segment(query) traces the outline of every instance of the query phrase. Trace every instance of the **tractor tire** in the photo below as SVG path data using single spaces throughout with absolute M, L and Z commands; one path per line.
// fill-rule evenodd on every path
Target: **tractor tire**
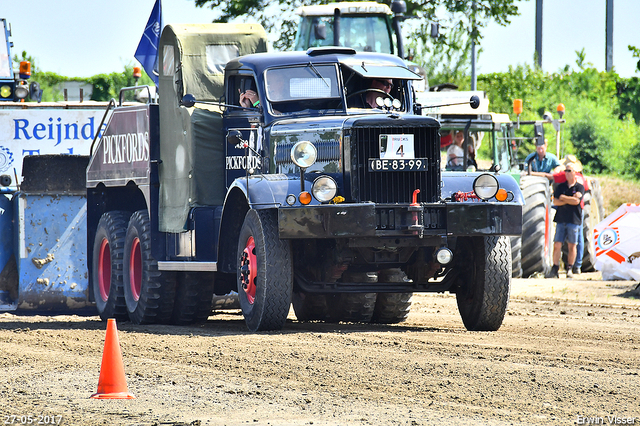
M 375 306 L 371 322 L 383 324 L 395 324 L 405 321 L 410 312 L 413 293 L 379 293 L 376 299 Z M 381 270 L 378 274 L 378 282 L 407 282 L 407 275 L 400 269 Z
M 552 239 L 551 192 L 549 182 L 545 177 L 531 176 L 521 176 L 520 187 L 522 191 L 525 203 L 523 207 L 523 226 L 521 244 L 521 256 L 522 276 L 526 278 L 537 273 L 545 274 L 549 272 L 553 263 L 552 256 Z
M 295 314 L 298 320 L 302 322 L 309 321 L 329 321 L 329 301 L 334 295 L 317 294 L 302 292 L 293 292 L 292 302 Z
M 521 236 L 510 236 L 511 243 L 512 255 L 512 278 L 521 278 L 523 274 L 522 267 L 522 240 Z
M 591 272 L 595 271 L 595 265 L 596 261 L 594 235 L 594 230 L 597 224 L 601 222 L 605 217 L 603 198 L 600 184 L 594 177 L 590 181 L 590 191 L 585 194 L 584 203 L 584 218 L 583 222 L 584 242 L 584 249 L 582 267 L 582 271 L 587 272 Z
M 455 256 L 459 259 L 463 259 L 459 264 L 459 272 L 456 285 L 456 295 L 457 303 L 462 320 L 468 331 L 494 331 L 498 330 L 504 319 L 509 300 L 511 280 L 511 247 L 508 237 L 503 236 L 465 238 L 463 242 L 458 240 L 459 253 Z
M 123 270 L 125 235 L 129 213 L 122 211 L 111 211 L 103 214 L 98 223 L 93 245 L 92 272 L 91 280 L 95 302 L 100 318 L 104 321 L 112 317 L 119 321 L 128 319 L 123 287 Z
M 582 229 L 584 240 L 584 247 L 581 272 L 594 272 L 596 259 L 595 250 L 595 243 L 593 239 L 593 231 L 596 225 L 604 219 L 604 212 L 603 201 L 600 184 L 594 177 L 589 180 L 590 190 L 585 193 L 583 199 L 584 207 L 583 229 Z M 565 242 L 562 248 L 562 258 L 565 265 L 568 263 L 568 248 Z
M 127 309 L 130 320 L 135 324 L 162 324 L 171 322 L 176 291 L 176 273 L 158 270 L 157 260 L 151 255 L 151 227 L 147 210 L 141 210 L 134 213 L 129 220 L 126 234 L 124 252 L 124 291 Z
M 205 322 L 211 314 L 214 289 L 214 272 L 181 272 L 177 274 L 176 285 L 176 292 L 171 323 L 178 325 L 186 325 Z
M 283 328 L 291 305 L 293 284 L 293 266 L 291 249 L 288 241 L 279 239 L 277 215 L 275 210 L 251 210 L 247 212 L 239 235 L 237 255 L 238 266 L 237 270 L 238 296 L 240 305 L 247 327 L 252 331 L 279 330 Z

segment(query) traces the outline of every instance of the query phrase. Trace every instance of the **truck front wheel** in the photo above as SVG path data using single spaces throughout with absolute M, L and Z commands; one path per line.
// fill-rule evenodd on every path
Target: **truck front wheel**
M 128 217 L 128 213 L 121 211 L 112 211 L 103 214 L 98 224 L 93 246 L 92 271 L 92 285 L 97 308 L 100 318 L 105 321 L 109 318 L 114 318 L 118 320 L 123 320 L 127 319 L 126 307 L 123 289 L 123 265 L 125 233 Z
M 176 287 L 175 274 L 158 270 L 157 260 L 151 255 L 151 234 L 149 218 L 146 209 L 134 213 L 130 218 L 126 234 L 124 250 L 124 292 L 128 314 L 131 321 L 136 324 L 168 323 L 172 316 Z
M 279 239 L 278 232 L 277 212 L 273 210 L 262 210 L 258 211 L 251 209 L 247 213 L 239 235 L 237 255 L 238 263 L 237 274 L 239 302 L 248 328 L 252 331 L 271 330 L 278 330 L 284 327 L 291 303 L 293 284 L 293 267 L 290 242 Z
M 459 250 L 455 257 L 465 260 L 460 265 L 456 295 L 457 303 L 461 317 L 466 328 L 471 331 L 497 331 L 502 324 L 508 305 L 512 271 L 511 260 L 511 246 L 508 236 L 491 236 L 458 240 Z

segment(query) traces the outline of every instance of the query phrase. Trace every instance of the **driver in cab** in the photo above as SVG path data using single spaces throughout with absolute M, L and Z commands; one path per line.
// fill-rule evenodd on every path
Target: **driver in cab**
M 389 94 L 393 87 L 393 83 L 391 79 L 383 78 L 379 78 L 377 79 L 373 79 L 370 86 L 370 89 L 374 89 L 376 90 L 371 90 L 366 93 L 365 100 L 366 107 L 375 108 L 380 108 L 380 106 L 376 103 L 376 99 L 382 95 L 379 91 L 383 91 L 387 94 Z

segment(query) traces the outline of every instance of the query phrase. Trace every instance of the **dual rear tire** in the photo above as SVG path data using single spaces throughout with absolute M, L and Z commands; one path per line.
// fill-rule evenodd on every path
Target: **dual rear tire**
M 105 212 L 98 223 L 93 247 L 92 278 L 94 298 L 98 312 L 102 320 L 113 318 L 120 320 L 128 319 L 135 324 L 165 323 L 182 324 L 189 324 L 206 320 L 211 312 L 211 303 L 213 295 L 213 275 L 206 273 L 177 273 L 159 270 L 157 260 L 151 255 L 151 227 L 147 210 L 140 210 L 132 214 L 122 211 Z

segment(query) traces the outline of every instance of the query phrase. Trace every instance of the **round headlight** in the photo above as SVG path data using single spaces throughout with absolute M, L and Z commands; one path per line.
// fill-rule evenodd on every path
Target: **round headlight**
M 2 85 L 4 86 L 0 87 L 0 96 L 3 98 L 8 98 L 11 94 L 11 87 L 7 85 Z
M 291 150 L 291 159 L 298 167 L 303 168 L 307 168 L 314 164 L 316 160 L 317 156 L 317 151 L 315 146 L 311 142 L 307 141 L 300 141 L 293 146 Z
M 337 192 L 337 185 L 334 179 L 329 176 L 321 176 L 316 179 L 313 183 L 312 188 L 312 192 L 315 198 L 322 203 L 330 202 L 335 196 Z
M 478 176 L 473 183 L 473 189 L 476 195 L 483 200 L 487 200 L 495 196 L 499 188 L 498 181 L 496 177 L 492 175 L 488 174 L 483 174 Z
M 15 89 L 15 96 L 19 99 L 24 99 L 28 96 L 29 92 L 29 90 L 28 86 L 24 85 L 17 85 Z
M 449 249 L 445 247 L 441 247 L 436 253 L 436 260 L 442 265 L 446 265 L 450 263 L 453 258 L 453 254 L 450 249 Z

